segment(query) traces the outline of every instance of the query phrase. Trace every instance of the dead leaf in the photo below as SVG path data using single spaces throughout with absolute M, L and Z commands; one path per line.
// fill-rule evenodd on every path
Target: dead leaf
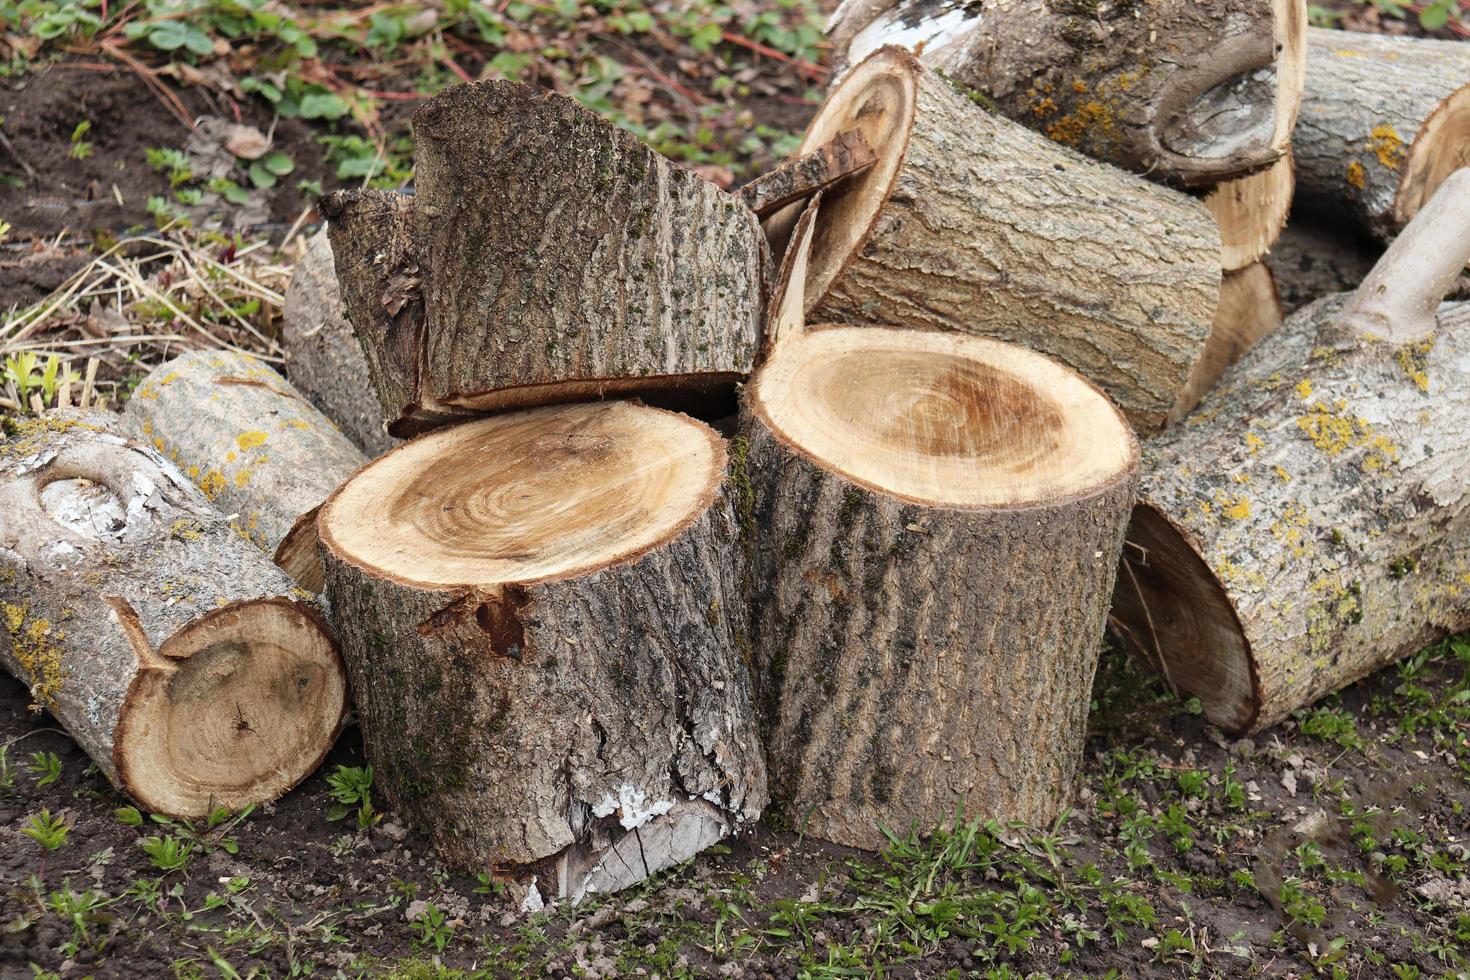
M 229 127 L 224 134 L 224 146 L 234 157 L 250 160 L 260 159 L 271 147 L 272 141 L 256 127 L 236 124 Z

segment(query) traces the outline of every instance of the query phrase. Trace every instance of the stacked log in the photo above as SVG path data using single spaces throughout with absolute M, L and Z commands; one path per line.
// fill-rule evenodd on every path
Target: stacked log
M 275 371 L 251 355 L 227 351 L 194 351 L 160 365 L 137 386 L 125 411 L 143 437 L 187 472 L 209 500 L 233 516 L 240 533 L 266 552 L 304 588 L 316 592 L 323 587 L 315 524 L 317 507 L 367 459 L 331 422 Z
M 1222 241 L 1221 264 L 1226 274 L 1240 271 L 1263 259 L 1279 240 L 1286 226 L 1294 196 L 1295 182 L 1293 159 L 1289 151 L 1268 169 L 1249 176 L 1223 182 L 1212 189 L 1204 198 L 1204 204 L 1218 224 Z
M 1168 418 L 1171 424 L 1185 418 L 1213 388 L 1227 369 L 1282 323 L 1284 317 L 1273 275 L 1265 262 L 1257 262 L 1239 271 L 1227 273 L 1222 280 L 1221 297 L 1212 326 L 1211 335 L 1201 356 L 1192 369 L 1188 382 Z
M 1470 563 L 1470 304 L 1438 305 L 1470 256 L 1470 169 L 1449 177 L 1353 294 L 1326 298 L 1299 312 L 1231 369 L 1194 417 L 1146 446 L 1145 477 L 1117 585 L 1114 616 L 1124 642 L 1160 666 L 1175 687 L 1200 697 L 1207 717 L 1231 732 L 1253 732 L 1449 632 L 1470 628 L 1465 588 Z
M 1462 43 L 1391 37 L 1321 29 L 1308 30 L 1308 82 L 1300 121 L 1294 135 L 1299 200 L 1304 204 L 1330 214 L 1335 223 L 1346 219 L 1378 240 L 1389 241 L 1419 210 L 1445 178 L 1470 161 L 1470 47 Z
M 243 539 L 178 469 L 150 448 L 126 437 L 117 415 L 55 413 L 10 423 L 0 454 L 0 665 L 28 685 L 36 708 L 50 711 L 119 791 L 154 813 L 197 818 L 220 806 L 236 809 L 277 798 L 314 770 L 333 743 L 345 714 L 346 684 L 337 648 L 315 604 L 305 600 L 286 575 Z
M 1219 230 L 1200 201 L 1093 161 L 979 108 L 906 52 L 890 46 L 854 68 L 831 94 L 803 138 L 803 152 L 856 127 L 880 156 L 875 165 L 826 191 L 817 222 L 806 289 L 808 318 L 814 322 L 879 323 L 908 328 L 952 330 L 994 337 L 1051 354 L 1105 390 L 1143 433 L 1160 427 L 1180 396 L 1209 336 L 1221 275 Z
M 623 400 L 504 414 L 431 433 L 389 452 L 345 484 L 322 508 L 320 527 L 329 588 L 374 777 L 393 807 L 431 837 L 441 858 L 457 867 L 490 869 L 571 900 L 625 886 L 682 860 L 758 817 L 766 800 L 765 770 L 752 712 L 748 671 L 740 652 L 742 605 L 735 572 L 736 517 L 724 488 L 727 449 L 719 435 L 692 419 Z
M 1120 2 L 1061 4 L 1043 0 L 981 5 L 955 0 L 844 0 L 827 25 L 839 74 L 888 44 L 913 50 L 926 66 L 950 79 L 986 107 L 1091 156 L 1135 172 L 1187 186 L 1208 185 L 1263 169 L 1284 155 L 1301 102 L 1305 64 L 1306 4 L 1300 0 L 1156 0 L 1142 16 L 1135 4 Z

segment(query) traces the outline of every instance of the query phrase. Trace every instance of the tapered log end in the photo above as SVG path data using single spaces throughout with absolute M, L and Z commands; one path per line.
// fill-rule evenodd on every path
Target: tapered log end
M 129 607 L 118 599 L 113 610 L 142 664 L 123 704 L 115 736 L 113 759 L 121 789 L 152 812 L 184 817 L 200 817 L 220 805 L 234 810 L 278 798 L 312 772 L 330 750 L 345 717 L 347 686 L 337 647 L 321 617 L 306 604 L 276 598 L 238 602 L 203 617 L 168 639 L 156 653 L 150 650 Z
M 1295 186 L 1294 164 L 1291 155 L 1288 151 L 1276 164 L 1261 172 L 1218 184 L 1204 199 L 1204 203 L 1219 227 L 1221 238 L 1221 267 L 1227 273 L 1244 269 L 1264 257 L 1282 234 L 1290 212 Z
M 1403 164 L 1403 174 L 1394 205 L 1394 219 L 1397 227 L 1404 227 L 1413 219 L 1444 182 L 1458 169 L 1470 166 L 1470 83 L 1447 97 L 1426 120 L 1413 140 Z

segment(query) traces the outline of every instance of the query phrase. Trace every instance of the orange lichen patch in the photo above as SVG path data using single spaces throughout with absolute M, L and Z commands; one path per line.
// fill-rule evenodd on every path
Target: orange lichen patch
M 1052 140 L 1076 148 L 1089 138 L 1107 140 L 1116 140 L 1118 133 L 1117 115 L 1108 103 L 1095 99 L 1078 104 L 1074 111 L 1063 116 L 1047 127 L 1046 134 Z
M 259 446 L 263 444 L 267 441 L 268 437 L 267 433 L 257 430 L 252 430 L 242 433 L 237 439 L 237 445 L 242 452 Z
M 1397 170 L 1405 158 L 1406 153 L 1404 143 L 1394 127 L 1388 124 L 1379 124 L 1371 131 L 1367 147 L 1376 157 L 1381 165 L 1390 170 Z
M 1216 501 L 1220 508 L 1220 513 L 1225 517 L 1231 520 L 1246 520 L 1251 514 L 1251 502 L 1249 497 L 1243 494 L 1234 497 L 1217 490 Z
M 1044 97 L 1033 105 L 1031 111 L 1038 116 L 1043 116 L 1048 115 L 1056 111 L 1057 107 L 1055 102 L 1049 97 Z
M 1352 161 L 1347 165 L 1346 177 L 1347 183 L 1351 186 L 1360 190 L 1364 188 L 1366 183 L 1366 174 L 1365 169 L 1361 163 L 1357 161 Z
M 1072 90 L 1078 94 L 1083 94 L 1087 93 L 1088 89 L 1086 84 L 1080 80 L 1074 80 L 1071 84 Z
M 217 469 L 209 468 L 197 482 L 207 499 L 214 500 L 226 486 L 226 480 L 223 474 Z
M 1297 426 L 1307 434 L 1315 446 L 1329 456 L 1335 456 L 1350 448 L 1367 448 L 1360 464 L 1365 471 L 1374 472 L 1383 470 L 1398 460 L 1398 450 L 1388 438 L 1376 432 L 1372 423 L 1364 419 L 1346 415 L 1347 402 L 1340 399 L 1331 407 L 1319 402 L 1312 405 L 1309 412 L 1297 419 Z

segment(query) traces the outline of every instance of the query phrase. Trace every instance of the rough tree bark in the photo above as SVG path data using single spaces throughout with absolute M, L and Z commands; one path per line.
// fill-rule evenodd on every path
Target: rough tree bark
M 0 665 L 28 685 L 36 707 L 49 710 L 118 789 L 152 812 L 197 818 L 219 804 L 233 809 L 277 798 L 311 772 L 330 749 L 344 717 L 347 685 L 335 645 L 315 604 L 303 600 L 288 577 L 239 536 L 177 469 L 150 448 L 124 437 L 118 417 L 102 413 L 56 413 L 10 423 L 0 452 Z
M 856 125 L 881 156 L 870 169 L 825 192 L 806 284 L 808 319 L 817 322 L 863 322 L 984 334 L 1046 352 L 1081 372 L 1113 397 L 1141 432 L 1163 425 L 1208 337 L 1221 276 L 1219 230 L 1199 200 L 1092 161 L 977 107 L 904 51 L 887 47 L 853 70 L 830 96 L 804 137 L 804 147 L 815 146 Z
M 806 153 L 788 160 L 740 188 L 740 197 L 757 216 L 763 218 L 798 200 L 809 197 L 834 183 L 866 168 L 876 161 L 876 155 L 860 131 L 851 130 L 839 134 L 830 141 Z
M 266 552 L 304 588 L 317 593 L 322 587 L 321 561 L 317 551 L 316 512 L 322 501 L 368 460 L 340 431 L 274 370 L 249 354 L 215 350 L 189 352 L 159 366 L 136 388 L 124 413 L 146 440 L 186 471 L 208 499 L 233 517 L 241 533 Z
M 1155 0 L 1144 9 L 1132 0 L 1104 0 L 1100 3 L 1069 0 L 1010 0 L 982 5 L 963 0 L 845 0 L 828 25 L 839 73 L 888 43 L 917 51 L 923 63 L 970 91 L 988 107 L 1095 158 L 1159 179 L 1193 186 L 1241 176 L 1273 163 L 1287 148 L 1302 96 L 1306 5 L 1300 0 Z
M 1237 361 L 1259 341 L 1280 326 L 1284 317 L 1271 271 L 1264 263 L 1258 262 L 1242 270 L 1226 274 L 1222 282 L 1220 304 L 1217 310 L 1210 339 L 1201 357 L 1192 370 L 1188 384 L 1170 415 L 1171 424 L 1183 419 L 1212 389 L 1226 370 Z
M 1261 260 L 1280 238 L 1286 225 L 1294 196 L 1295 181 L 1292 157 L 1289 151 L 1275 164 L 1262 172 L 1218 184 L 1204 198 L 1204 204 L 1219 225 L 1222 241 L 1221 266 L 1226 273 L 1240 271 Z
M 765 771 L 751 707 L 749 677 L 740 650 L 743 607 L 735 578 L 735 513 L 723 493 L 726 445 L 710 428 L 673 413 L 615 401 L 543 408 L 462 424 L 401 446 L 367 467 L 327 502 L 320 516 L 329 592 L 337 616 L 369 758 L 385 795 L 452 864 L 531 879 L 541 893 L 571 899 L 624 886 L 680 861 L 758 817 L 766 799 Z
M 1345 218 L 1383 242 L 1392 238 L 1416 213 L 1443 180 L 1456 169 L 1470 163 L 1470 46 L 1457 42 L 1389 37 L 1315 28 L 1307 31 L 1309 71 L 1301 117 L 1293 138 L 1297 169 L 1298 200 L 1304 205 L 1326 211 L 1339 223 Z
M 1325 299 L 1299 312 L 1230 370 L 1192 418 L 1146 445 L 1146 473 L 1116 589 L 1114 620 L 1125 641 L 1163 669 L 1175 687 L 1199 696 L 1210 719 L 1231 732 L 1254 732 L 1442 635 L 1470 624 L 1470 304 L 1435 307 L 1470 255 L 1470 169 L 1450 177 L 1354 294 Z
M 1138 445 L 1120 412 L 1077 374 L 1033 352 L 985 338 L 867 326 L 801 326 L 799 313 L 779 318 L 775 349 L 746 389 L 735 456 L 754 654 L 773 793 L 793 825 L 821 838 L 866 849 L 883 846 L 880 824 L 898 833 L 931 830 L 957 814 L 1045 824 L 1066 804 L 1081 751 L 1088 700 L 1119 548 L 1138 480 Z
M 365 453 L 376 458 L 398 442 L 387 435 L 365 358 L 344 309 L 327 232 L 325 228 L 310 240 L 286 292 L 283 310 L 283 339 L 286 349 L 286 365 L 291 383 L 301 391 Z

